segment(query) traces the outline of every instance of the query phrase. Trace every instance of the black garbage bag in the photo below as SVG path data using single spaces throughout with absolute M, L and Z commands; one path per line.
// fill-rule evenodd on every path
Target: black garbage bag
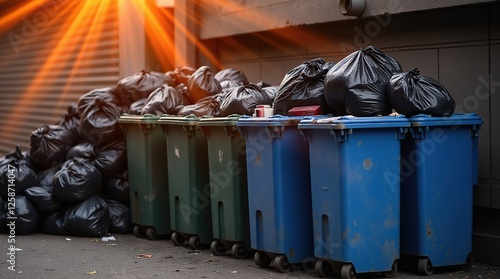
M 242 71 L 232 68 L 226 68 L 217 72 L 214 77 L 220 82 L 227 81 L 232 81 L 236 82 L 237 85 L 243 85 L 248 83 L 248 80 L 246 76 Z
M 110 199 L 104 199 L 108 207 L 109 213 L 110 218 L 109 229 L 108 228 L 109 233 L 126 234 L 131 232 L 133 226 L 131 220 L 131 215 L 129 207 L 117 201 Z
M 123 139 L 123 134 L 118 122 L 121 115 L 121 109 L 116 105 L 99 98 L 95 98 L 90 105 L 84 112 L 80 122 L 81 129 L 80 133 L 83 139 L 86 139 L 96 146 L 100 146 Z
M 426 114 L 434 116 L 447 116 L 453 114 L 456 104 L 454 100 L 446 88 L 437 81 L 429 77 L 421 75 L 419 69 L 415 67 L 412 71 L 393 75 L 390 80 L 387 87 L 387 92 L 389 100 L 392 106 L 398 113 L 403 114 L 409 117 L 419 114 Z
M 261 87 L 267 94 L 271 100 L 274 100 L 279 87 L 280 86 L 267 86 L 265 87 Z
M 126 205 L 130 205 L 130 195 L 129 188 L 130 190 L 128 179 L 128 170 L 124 170 L 105 180 L 102 186 L 102 191 L 105 197 L 115 200 Z
M 100 172 L 91 164 L 80 158 L 75 158 L 65 162 L 62 167 L 61 170 L 56 173 L 53 179 L 52 188 L 53 193 L 57 199 L 67 203 L 72 203 L 81 201 L 96 193 L 97 190 L 100 189 L 102 182 L 102 178 Z
M 37 173 L 38 182 L 38 186 L 51 187 L 52 185 L 54 175 L 60 170 L 63 165 L 63 163 L 61 163 L 55 166 L 41 171 Z
M 183 103 L 183 99 L 182 95 L 177 92 L 175 88 L 167 84 L 163 84 L 165 85 L 159 87 L 150 94 L 146 102 L 141 111 L 141 115 L 149 114 L 158 115 L 168 114 L 173 115 L 177 114 L 178 111 L 182 105 L 188 105 Z
M 6 199 L 4 199 L 1 195 L 0 198 L 0 233 L 8 233 L 9 230 L 11 230 L 7 228 L 7 218 L 6 203 Z
M 393 111 L 387 97 L 386 88 L 391 76 L 402 71 L 400 64 L 398 62 L 375 47 L 370 46 L 352 53 L 340 61 L 331 68 L 326 75 L 324 84 L 326 100 L 330 108 L 335 115 L 342 115 L 367 116 L 388 115 Z
M 222 92 L 222 88 L 219 81 L 215 79 L 214 75 L 211 70 L 209 66 L 201 66 L 192 74 L 188 80 L 187 85 L 191 100 L 192 104 L 198 102 L 200 99 L 218 94 Z
M 32 161 L 36 166 L 38 171 L 49 168 L 64 162 L 67 153 L 74 144 L 74 137 L 72 133 L 60 125 L 43 125 L 31 133 L 30 140 L 30 149 L 29 153 Z
M 260 82 L 256 83 L 257 85 L 263 88 L 268 87 L 275 86 L 264 81 L 258 81 Z
M 310 106 L 319 105 L 324 113 L 325 112 L 329 111 L 324 94 L 324 81 L 326 74 L 335 64 L 330 62 L 325 62 L 323 58 L 316 58 L 305 62 L 289 71 L 285 76 L 277 90 L 273 103 L 274 113 L 284 115 L 288 115 L 288 111 L 292 108 L 302 106 Z
M 233 114 L 248 115 L 252 115 L 257 105 L 271 105 L 273 101 L 270 97 L 268 93 L 261 87 L 255 84 L 250 83 L 248 84 L 239 86 L 230 91 L 227 91 L 226 93 L 222 98 L 220 109 L 221 116 L 227 116 Z
M 173 69 L 175 70 L 171 72 L 170 71 L 168 75 L 172 76 L 174 80 L 176 86 L 182 83 L 186 85 L 188 84 L 188 81 L 191 76 L 196 70 L 195 68 L 187 66 L 183 66 Z
M 127 149 L 125 140 L 120 140 L 101 147 L 96 150 L 94 160 L 90 162 L 97 168 L 97 169 L 101 174 L 103 180 L 114 175 L 119 172 L 127 168 Z
M 245 85 L 243 83 L 236 81 L 230 80 L 226 80 L 221 82 L 220 83 L 221 87 L 223 91 L 227 89 L 232 89 L 241 85 Z
M 38 212 L 50 213 L 66 209 L 68 206 L 68 204 L 61 201 L 53 195 L 52 191 L 52 187 L 42 186 L 34 186 L 36 187 L 31 187 L 25 190 L 25 194 L 26 196 L 34 206 Z
M 30 166 L 29 160 L 21 150 L 19 146 L 16 146 L 16 150 L 8 154 L 0 160 L 0 195 L 7 198 L 9 195 L 22 194 L 28 188 L 38 184 L 38 178 L 36 172 Z
M 91 142 L 84 140 L 73 146 L 68 152 L 65 160 L 69 160 L 75 158 L 80 158 L 85 159 L 87 163 L 88 162 L 90 163 L 94 161 L 96 157 L 96 153 L 94 145 Z
M 41 232 L 46 234 L 57 235 L 68 235 L 71 233 L 70 232 L 66 225 L 65 216 L 65 211 L 63 210 L 64 211 L 60 211 L 52 213 L 41 218 L 41 220 L 38 227 Z
M 191 99 L 187 85 L 183 83 L 179 84 L 175 87 L 177 93 L 181 95 L 183 100 L 182 102 L 184 105 L 184 106 L 192 104 Z
M 152 71 L 143 70 L 135 74 L 124 78 L 120 80 L 116 86 L 115 94 L 116 94 L 121 105 L 129 106 L 136 101 L 141 99 L 146 98 L 157 88 L 169 82 L 169 78 L 164 73 Z
M 25 195 L 16 194 L 15 198 L 10 196 L 6 203 L 5 207 L 8 225 L 9 218 L 14 219 L 15 217 L 15 233 L 21 235 L 28 235 L 34 232 L 37 227 L 39 218 L 39 214 L 34 206 L 28 199 Z M 12 207 L 11 198 L 15 199 L 15 208 Z
M 59 122 L 57 123 L 56 124 L 61 126 L 65 128 L 70 131 L 73 135 L 73 141 L 71 142 L 75 143 L 79 141 L 81 137 L 80 136 L 80 117 L 77 105 L 76 103 L 73 103 L 68 106 L 67 110 Z
M 98 195 L 96 194 L 89 197 L 83 201 L 70 206 L 65 213 L 64 221 L 70 233 L 76 236 L 89 237 L 103 237 L 108 231 L 110 219 L 108 207 L 105 201 Z
M 111 87 L 107 87 L 103 88 L 93 89 L 92 90 L 82 95 L 78 100 L 77 104 L 78 112 L 81 119 L 85 111 L 91 104 L 96 98 L 101 98 L 100 99 L 113 104 L 119 105 L 119 102 L 115 93 L 115 88 Z
M 206 116 L 220 116 L 220 94 L 208 96 L 201 99 L 194 104 L 181 107 L 177 114 L 183 116 L 191 115 L 195 115 L 199 117 Z
M 134 115 L 140 115 L 142 110 L 142 109 L 146 103 L 146 102 L 148 98 L 143 98 L 139 100 L 138 100 L 131 104 L 129 108 L 128 113 Z

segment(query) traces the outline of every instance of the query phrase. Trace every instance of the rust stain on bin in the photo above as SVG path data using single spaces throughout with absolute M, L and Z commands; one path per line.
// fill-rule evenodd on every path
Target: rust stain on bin
M 290 248 L 289 252 L 289 256 L 292 257 L 294 256 L 294 249 L 292 248 Z
M 369 158 L 364 160 L 363 161 L 363 168 L 366 170 L 370 170 L 373 166 L 372 160 Z
M 427 223 L 425 227 L 426 229 L 426 233 L 429 238 L 432 236 L 432 232 L 431 228 L 430 223 L 428 225 Z

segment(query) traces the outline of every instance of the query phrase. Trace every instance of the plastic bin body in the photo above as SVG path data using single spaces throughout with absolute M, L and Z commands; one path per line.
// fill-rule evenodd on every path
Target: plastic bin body
M 308 138 L 310 154 L 312 208 L 315 245 L 315 257 L 334 262 L 333 266 L 351 263 L 357 273 L 391 271 L 394 263 L 400 256 L 400 161 L 400 141 L 408 126 L 407 118 L 387 117 L 335 117 L 318 120 L 311 118 L 300 122 L 299 127 Z
M 208 144 L 208 152 L 211 206 L 212 219 L 213 237 L 217 239 L 233 242 L 243 242 L 249 249 L 250 245 L 250 229 L 248 213 L 248 196 L 247 177 L 246 154 L 246 143 L 236 125 L 239 116 L 225 117 L 202 118 L 199 123 L 202 128 Z M 232 247 L 225 247 L 229 249 Z
M 482 123 L 481 119 L 475 114 L 456 114 L 449 117 L 416 116 L 409 119 L 411 124 L 411 135 L 402 142 L 401 173 L 402 184 L 401 199 L 401 254 L 406 255 L 429 258 L 433 267 L 460 265 L 465 264 L 469 255 L 472 251 L 472 232 L 473 186 L 477 180 L 477 139 L 479 127 Z
M 168 166 L 168 172 L 171 227 L 172 231 L 183 234 L 184 238 L 194 236 L 198 236 L 202 244 L 210 243 L 212 239 L 212 229 L 209 184 L 207 144 L 206 140 L 198 124 L 200 118 L 191 116 L 182 117 L 178 116 L 162 116 L 158 121 L 164 133 L 164 144 L 166 142 L 166 159 Z
M 300 263 L 313 257 L 313 244 L 309 160 L 309 155 L 307 143 L 296 126 L 302 117 L 284 117 L 277 115 L 269 118 L 240 118 L 237 124 L 246 139 L 247 171 L 251 245 L 253 249 L 268 253 L 271 257 L 277 254 L 285 255 L 290 263 Z
M 128 170 L 129 180 L 131 215 L 132 222 L 137 225 L 154 227 L 158 235 L 166 235 L 171 233 L 170 228 L 169 201 L 168 196 L 169 192 L 167 170 L 167 163 L 165 159 L 166 149 L 164 136 L 160 127 L 157 123 L 159 117 L 150 115 L 143 116 L 123 115 L 118 119 L 122 129 L 126 135 Z

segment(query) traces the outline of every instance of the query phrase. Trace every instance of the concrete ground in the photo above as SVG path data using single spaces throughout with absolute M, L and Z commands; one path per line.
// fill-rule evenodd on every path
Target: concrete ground
M 266 268 L 260 268 L 254 262 L 253 258 L 241 259 L 235 259 L 229 253 L 224 256 L 215 256 L 208 250 L 190 250 L 188 246 L 174 246 L 169 239 L 157 240 L 153 241 L 136 237 L 132 234 L 128 235 L 114 235 L 116 241 L 104 242 L 100 238 L 96 238 L 50 235 L 35 233 L 33 235 L 15 236 L 15 271 L 11 271 L 13 262 L 8 262 L 10 255 L 9 248 L 12 244 L 8 242 L 8 235 L 0 235 L 0 250 L 3 255 L 0 264 L 0 279 L 20 278 L 33 279 L 37 278 L 64 279 L 83 278 L 166 278 L 172 279 L 179 278 L 193 279 L 198 278 L 227 279 L 250 278 L 268 278 L 273 279 L 296 278 L 320 278 L 314 271 L 295 268 L 290 273 L 278 273 L 272 267 Z M 475 263 L 471 271 L 465 272 L 449 268 L 440 269 L 427 278 L 431 279 L 493 279 L 500 278 L 500 267 Z M 401 266 L 395 278 L 410 279 L 427 277 L 418 275 L 413 267 Z M 359 274 L 358 278 L 384 278 L 377 274 Z

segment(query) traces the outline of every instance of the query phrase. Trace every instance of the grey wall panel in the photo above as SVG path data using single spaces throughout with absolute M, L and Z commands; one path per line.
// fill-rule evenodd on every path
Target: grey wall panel
M 490 38 L 494 40 L 500 40 L 500 17 L 498 16 L 498 12 L 500 9 L 500 3 L 498 2 L 496 3 L 491 5 L 491 9 L 489 10 L 490 30 Z
M 489 50 L 488 46 L 479 46 L 475 47 L 464 47 L 458 48 L 440 49 L 439 54 L 439 80 L 449 91 L 457 103 L 457 107 L 456 112 L 477 112 L 484 122 L 480 132 L 479 141 L 479 177 L 487 179 L 491 177 L 491 173 L 490 168 L 491 164 L 490 147 L 490 103 L 486 91 L 477 91 L 481 84 L 481 80 L 488 77 L 489 73 Z
M 491 157 L 491 161 L 492 179 L 500 179 L 500 144 L 498 144 L 500 141 L 500 72 L 500 45 L 492 45 L 490 48 L 490 61 L 491 73 L 489 81 L 490 81 L 490 85 L 491 111 Z M 500 207 L 500 202 L 498 202 L 497 206 Z M 500 196 L 498 199 L 500 200 Z
M 284 70 L 283 61 L 279 60 L 269 60 L 265 61 L 261 61 L 261 80 L 266 82 L 272 85 L 279 85 L 281 82 L 283 78 L 284 74 L 283 75 Z
M 439 80 L 439 70 L 438 49 L 422 49 L 420 50 L 392 51 L 386 51 L 386 55 L 387 54 L 397 60 L 401 64 L 403 71 L 407 72 L 414 68 L 418 68 L 421 72 L 422 75 L 430 77 L 436 80 Z

